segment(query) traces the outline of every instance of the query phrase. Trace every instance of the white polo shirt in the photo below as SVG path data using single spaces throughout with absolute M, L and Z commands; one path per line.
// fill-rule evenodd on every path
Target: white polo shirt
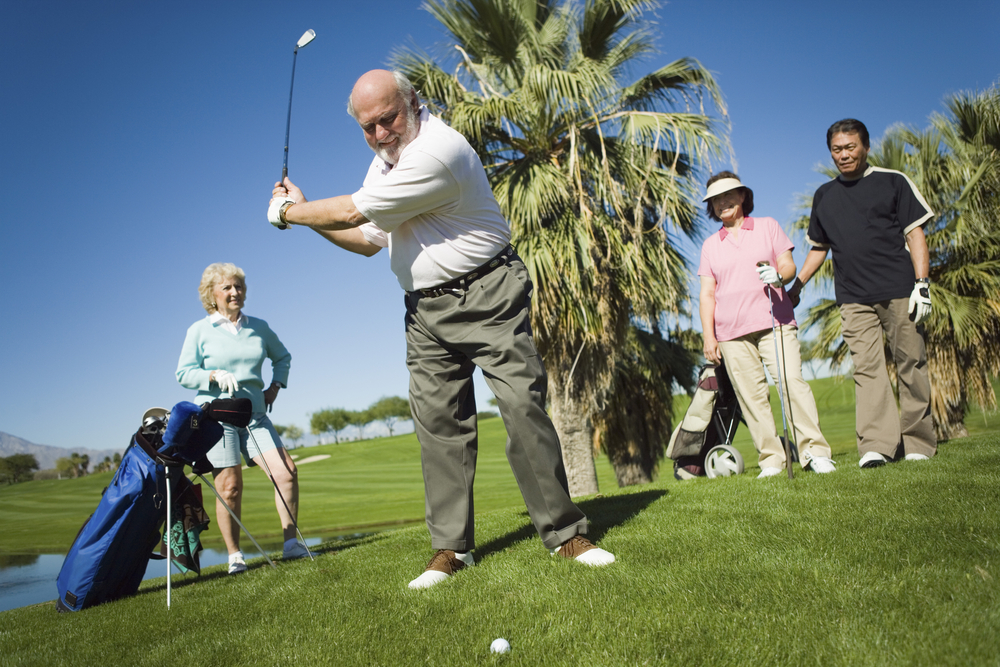
M 352 195 L 355 206 L 370 222 L 358 227 L 369 242 L 389 249 L 391 266 L 402 288 L 408 291 L 431 288 L 462 276 L 485 263 L 510 243 L 510 228 L 495 199 L 479 157 L 462 135 L 421 107 L 419 134 L 402 152 L 395 167 L 376 156 L 369 169 L 361 189 Z

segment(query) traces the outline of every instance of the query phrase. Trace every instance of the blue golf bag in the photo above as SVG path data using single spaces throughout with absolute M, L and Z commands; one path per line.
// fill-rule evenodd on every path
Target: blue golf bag
M 79 610 L 134 594 L 138 589 L 150 558 L 161 539 L 161 532 L 166 516 L 166 468 L 182 469 L 184 465 L 191 465 L 197 473 L 212 470 L 204 456 L 222 437 L 223 429 L 219 422 L 237 423 L 250 416 L 250 401 L 246 399 L 219 399 L 200 408 L 192 403 L 184 402 L 175 405 L 166 421 L 152 419 L 135 434 L 110 485 L 106 488 L 94 514 L 85 522 L 65 559 L 57 580 L 58 597 L 57 609 L 62 612 Z M 189 482 L 183 474 L 175 474 L 173 484 Z

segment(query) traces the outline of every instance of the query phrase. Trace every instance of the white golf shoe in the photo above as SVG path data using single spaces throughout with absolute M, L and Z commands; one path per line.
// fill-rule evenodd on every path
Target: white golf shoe
M 604 566 L 615 562 L 615 556 L 609 552 L 596 546 L 586 538 L 580 535 L 576 535 L 555 549 L 549 550 L 552 556 L 558 555 L 594 567 Z
M 888 460 L 885 456 L 877 452 L 872 451 L 863 455 L 859 461 L 859 467 L 863 469 L 880 467 L 886 464 Z
M 922 461 L 929 460 L 929 457 L 925 455 L 917 453 L 909 453 L 911 454 L 906 454 L 905 459 L 907 461 Z
M 831 473 L 836 471 L 835 463 L 832 459 L 825 457 L 811 457 L 807 465 L 807 469 L 820 474 L 824 474 Z
M 757 477 L 757 479 L 767 478 L 781 474 L 782 470 L 781 468 L 773 467 L 763 467 L 760 473 Z
M 458 553 L 452 550 L 442 550 L 436 552 L 420 576 L 409 582 L 408 587 L 412 589 L 423 589 L 431 587 L 448 579 L 455 573 L 469 566 L 473 566 L 475 562 L 470 552 Z
M 249 568 L 246 565 L 242 551 L 238 551 L 228 555 L 228 574 L 236 574 L 244 572 Z

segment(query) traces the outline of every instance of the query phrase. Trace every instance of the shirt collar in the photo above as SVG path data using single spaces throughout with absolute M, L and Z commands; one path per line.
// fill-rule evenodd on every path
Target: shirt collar
M 217 311 L 210 315 L 209 318 L 212 325 L 216 327 L 222 326 L 234 334 L 238 333 L 242 327 L 246 325 L 248 321 L 247 316 L 241 312 L 240 316 L 235 323 L 231 321 L 220 313 Z
M 742 224 L 740 228 L 742 230 L 754 230 L 754 219 L 746 215 Z M 724 240 L 730 232 L 723 226 L 720 230 L 720 240 Z
M 863 174 L 854 178 L 847 178 L 842 174 L 838 174 L 837 178 L 843 182 L 852 182 L 860 180 L 865 177 L 871 174 L 874 170 L 873 166 L 869 164 Z

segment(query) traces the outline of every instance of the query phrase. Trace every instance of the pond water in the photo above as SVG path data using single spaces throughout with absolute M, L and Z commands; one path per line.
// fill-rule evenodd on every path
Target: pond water
M 35 554 L 31 555 L 10 555 L 0 556 L 0 612 L 19 607 L 55 600 L 58 596 L 56 581 L 66 554 Z M 228 562 L 226 550 L 204 549 L 200 556 L 200 563 L 203 568 Z M 143 579 L 160 578 L 166 576 L 166 560 L 150 560 Z M 247 563 L 263 558 L 251 543 L 242 545 Z M 281 551 L 282 546 L 280 542 L 273 544 L 262 542 L 261 546 L 270 554 Z M 307 538 L 306 543 L 312 548 L 322 542 L 323 538 Z M 180 572 L 174 567 L 173 572 L 175 576 Z

